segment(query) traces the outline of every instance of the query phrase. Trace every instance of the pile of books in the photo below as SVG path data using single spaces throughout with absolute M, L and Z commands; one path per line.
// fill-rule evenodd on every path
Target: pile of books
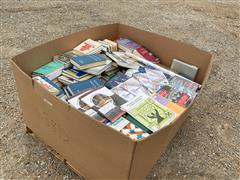
M 48 91 L 68 104 L 91 117 L 95 120 L 120 132 L 134 140 L 141 140 L 156 131 L 170 124 L 188 108 L 193 101 L 201 87 L 199 84 L 179 74 L 183 74 L 180 69 L 189 70 L 188 76 L 194 78 L 197 72 L 197 68 L 175 59 L 172 66 L 176 72 L 161 67 L 161 61 L 145 47 L 127 38 L 120 38 L 114 41 L 106 39 L 102 40 L 97 40 L 87 39 L 71 50 L 60 55 L 54 56 L 50 62 L 40 67 L 32 72 L 32 78 Z

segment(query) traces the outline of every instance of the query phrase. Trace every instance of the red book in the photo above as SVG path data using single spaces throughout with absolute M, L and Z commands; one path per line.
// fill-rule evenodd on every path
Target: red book
M 134 50 L 134 54 L 135 54 L 146 59 L 147 60 L 153 63 L 159 63 L 159 59 L 153 55 L 153 54 L 143 47 L 140 47 Z

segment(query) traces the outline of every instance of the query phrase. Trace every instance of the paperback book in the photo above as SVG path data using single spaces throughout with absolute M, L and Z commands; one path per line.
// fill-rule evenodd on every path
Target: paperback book
M 105 55 L 99 54 L 88 54 L 90 55 L 85 55 L 73 57 L 70 61 L 73 65 L 77 67 L 79 70 L 86 69 L 94 67 L 99 66 L 106 64 L 107 57 Z
M 104 86 L 104 84 L 101 79 L 98 78 L 98 77 L 94 77 L 88 80 L 77 82 L 78 83 L 69 84 L 66 89 L 67 89 L 70 95 L 72 96 L 84 90 L 87 90 L 96 88 L 102 86 Z
M 97 42 L 91 39 L 87 39 L 76 47 L 73 49 L 81 53 L 82 54 L 87 54 L 96 53 L 100 52 L 101 44 L 100 44 Z
M 62 70 L 64 67 L 64 63 L 59 61 L 52 61 L 48 63 L 33 71 L 32 75 L 33 77 L 38 76 L 44 76 L 51 80 L 55 79 L 56 78 L 61 75 Z
M 176 117 L 176 113 L 175 113 L 168 108 L 162 105 L 155 100 L 149 96 L 145 94 L 139 94 L 138 96 L 121 106 L 122 110 L 126 111 L 127 112 L 142 124 L 149 129 L 154 132 L 157 131 L 165 126 L 166 126 L 172 122 L 175 118 Z
M 117 95 L 115 94 L 110 90 L 105 87 L 103 87 L 94 91 L 82 98 L 82 101 L 92 108 L 98 111 L 98 112 L 109 120 L 113 122 L 115 121 L 125 113 L 125 112 L 120 109 L 120 106 L 126 102 L 126 101 Z

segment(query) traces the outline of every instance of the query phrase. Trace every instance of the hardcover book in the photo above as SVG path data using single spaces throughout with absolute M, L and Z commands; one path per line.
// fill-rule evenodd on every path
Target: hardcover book
M 104 84 L 98 77 L 94 77 L 88 80 L 77 82 L 79 83 L 69 84 L 67 87 L 67 89 L 71 96 L 80 92 L 84 90 L 87 90 L 99 87 L 104 85 Z
M 93 67 L 104 65 L 106 62 L 107 57 L 101 54 L 91 54 L 87 55 L 73 57 L 70 61 L 71 63 L 79 69 L 81 70 L 83 69 L 87 69 Z
M 56 78 L 60 75 L 61 75 L 62 70 L 64 67 L 64 63 L 59 61 L 52 61 L 48 63 L 35 70 L 34 70 L 32 75 L 33 77 L 36 76 L 40 76 L 42 75 L 48 78 L 48 79 L 52 80 Z
M 126 102 L 126 101 L 117 95 L 115 94 L 110 90 L 105 87 L 103 87 L 99 89 L 94 91 L 82 98 L 82 101 L 92 108 L 96 110 L 102 115 L 108 119 L 113 122 L 123 115 L 125 112 L 120 109 L 120 106 Z
M 146 127 L 150 129 L 151 131 L 155 132 L 171 123 L 175 118 L 176 117 L 176 113 L 175 113 L 168 108 L 162 105 L 155 100 L 149 96 L 145 94 L 139 94 L 138 96 L 121 106 L 122 110 L 126 111 L 137 120 Z

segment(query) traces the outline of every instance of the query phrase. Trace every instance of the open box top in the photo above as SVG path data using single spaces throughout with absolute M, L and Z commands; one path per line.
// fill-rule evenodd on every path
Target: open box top
M 31 72 L 41 66 L 51 61 L 53 56 L 61 54 L 72 49 L 83 41 L 89 38 L 96 40 L 108 39 L 115 40 L 121 37 L 126 37 L 144 46 L 159 57 L 163 66 L 170 67 L 173 59 L 175 58 L 196 66 L 199 68 L 195 82 L 203 85 L 206 81 L 210 73 L 212 62 L 212 55 L 195 47 L 149 32 L 125 25 L 119 24 L 111 24 L 92 28 L 60 38 L 34 48 L 16 56 L 12 60 L 12 64 L 24 117 L 27 126 L 48 145 L 61 154 L 74 169 L 89 178 L 113 178 L 120 177 L 126 179 L 136 179 L 145 177 L 152 166 L 164 150 L 183 122 L 188 113 L 189 108 L 170 125 L 165 127 L 140 141 L 133 141 L 126 136 L 94 120 L 90 117 L 78 111 L 60 100 L 43 89 L 38 83 L 34 83 L 31 77 Z M 92 141 L 91 145 L 86 141 Z M 91 147 L 95 151 L 90 151 Z M 110 172 L 106 169 L 111 168 Z M 68 122 L 65 121 L 68 117 Z

